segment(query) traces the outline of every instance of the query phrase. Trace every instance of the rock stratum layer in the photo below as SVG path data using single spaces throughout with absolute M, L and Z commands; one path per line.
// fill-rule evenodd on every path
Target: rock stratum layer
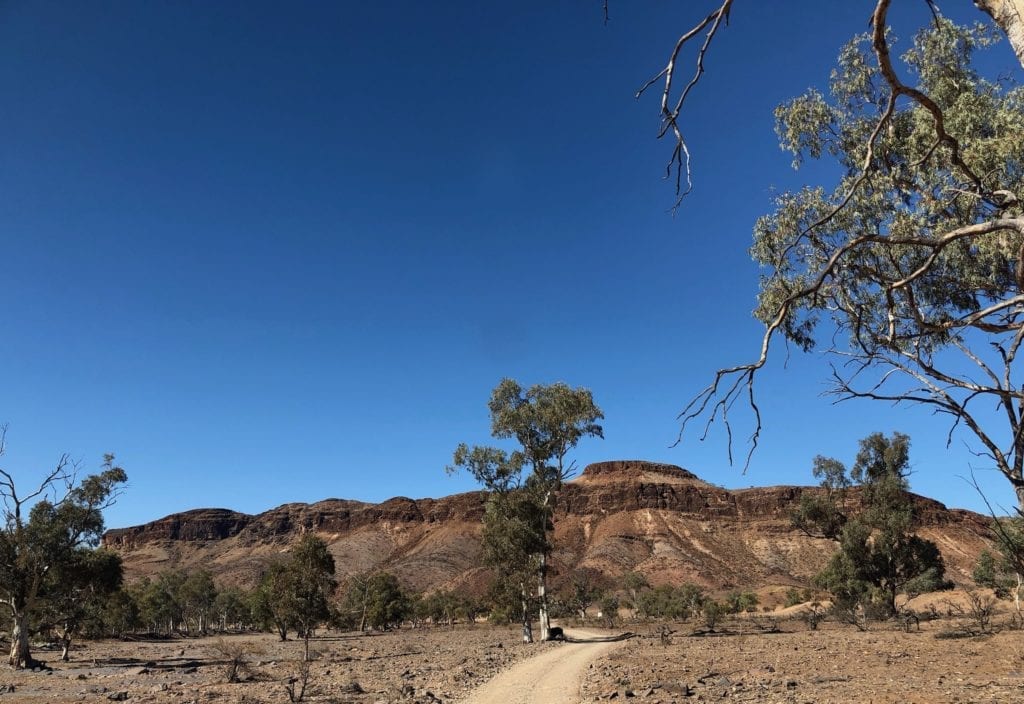
M 716 590 L 802 586 L 824 566 L 835 547 L 831 541 L 809 537 L 791 527 L 789 516 L 803 492 L 819 491 L 815 488 L 784 486 L 728 490 L 706 483 L 692 473 L 675 466 L 639 461 L 619 461 L 590 464 L 577 479 L 565 485 L 557 498 L 555 572 L 565 574 L 575 567 L 589 567 L 614 578 L 631 569 L 645 574 L 653 585 L 688 581 Z M 463 588 L 482 589 L 489 577 L 482 563 L 480 539 L 483 496 L 479 491 L 434 499 L 395 498 L 376 504 L 334 498 L 311 504 L 286 504 L 255 516 L 224 509 L 200 509 L 172 515 L 140 526 L 109 530 L 103 543 L 121 553 L 129 580 L 169 569 L 208 569 L 222 582 L 252 585 L 268 563 L 284 554 L 302 533 L 315 532 L 327 542 L 336 562 L 339 578 L 374 570 L 389 570 L 411 589 Z M 978 554 L 992 539 L 989 519 L 973 512 L 948 508 L 933 500 L 916 497 L 919 534 L 937 543 L 946 561 L 948 577 L 966 584 Z

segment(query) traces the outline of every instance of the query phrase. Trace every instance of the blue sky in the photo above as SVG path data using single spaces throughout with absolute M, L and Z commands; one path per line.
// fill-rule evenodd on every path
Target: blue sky
M 994 501 L 1012 506 L 1012 494 L 957 437 L 947 451 L 944 423 L 923 412 L 866 403 L 834 406 L 822 396 L 826 365 L 815 355 L 778 356 L 757 389 L 765 420 L 762 444 L 747 474 L 728 464 L 721 428 L 702 443 L 690 435 L 676 448 L 676 414 L 718 366 L 751 360 L 759 343 L 760 328 L 750 317 L 759 273 L 746 254 L 753 221 L 769 208 L 771 188 L 791 188 L 829 173 L 813 167 L 795 174 L 775 141 L 771 109 L 811 85 L 824 85 L 836 50 L 853 32 L 865 30 L 871 3 L 741 3 L 707 60 L 708 73 L 686 114 L 697 185 L 674 218 L 672 186 L 661 178 L 669 146 L 655 140 L 659 115 L 655 96 L 635 102 L 633 92 L 660 67 L 694 9 L 686 2 L 613 3 L 606 27 L 599 2 L 149 3 L 5 3 L 0 6 L 0 295 L 3 299 L 0 419 L 10 425 L 4 466 L 27 486 L 66 451 L 92 471 L 105 451 L 115 452 L 131 478 L 127 494 L 107 514 L 108 526 L 131 525 L 197 506 L 222 506 L 253 513 L 290 501 L 436 496 L 469 489 L 471 481 L 443 473 L 458 442 L 488 442 L 486 399 L 503 375 L 527 384 L 561 381 L 590 388 L 606 414 L 604 441 L 585 440 L 573 457 L 579 462 L 641 457 L 683 465 L 709 481 L 730 487 L 811 482 L 811 458 L 818 453 L 851 460 L 858 438 L 876 430 L 909 432 L 913 440 L 914 489 L 954 506 L 981 507 L 962 476 L 975 467 Z M 920 3 L 894 9 L 897 26 L 916 27 L 928 10 Z M 993 50 L 994 67 L 1019 73 L 1005 45 Z M 967 2 L 942 8 L 957 19 L 982 18 Z

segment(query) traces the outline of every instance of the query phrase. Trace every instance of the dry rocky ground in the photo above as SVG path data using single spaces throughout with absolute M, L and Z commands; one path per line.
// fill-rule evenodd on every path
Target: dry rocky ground
M 813 632 L 800 621 L 779 621 L 779 632 L 767 632 L 749 620 L 730 622 L 719 626 L 720 634 L 693 635 L 693 625 L 679 624 L 665 641 L 653 629 L 640 634 L 599 662 L 592 663 L 582 685 L 582 702 L 635 700 L 638 704 L 678 702 L 775 702 L 817 704 L 909 704 L 969 702 L 1001 704 L 1024 703 L 1024 633 L 1015 629 L 982 636 L 969 636 L 960 629 L 963 624 L 945 619 L 924 623 L 908 632 L 893 624 L 873 624 L 864 633 L 849 625 L 826 623 Z
M 812 632 L 801 619 L 780 613 L 719 623 L 717 633 L 696 632 L 697 623 L 668 625 L 673 632 L 664 640 L 656 626 L 641 626 L 637 635 L 589 664 L 582 679 L 581 698 L 583 702 L 636 700 L 638 704 L 723 701 L 745 702 L 913 704 L 939 702 L 1024 703 L 1024 633 L 1008 629 L 984 636 L 965 636 L 967 621 L 947 618 L 924 622 L 907 633 L 893 623 L 874 624 L 864 633 L 847 624 L 824 623 Z M 53 669 L 48 672 L 0 673 L 0 703 L 129 701 L 141 703 L 216 704 L 288 702 L 287 682 L 301 673 L 302 642 L 281 643 L 271 635 L 237 635 L 224 638 L 89 642 L 74 649 L 71 663 L 59 663 L 56 652 L 37 652 Z M 304 701 L 317 702 L 430 704 L 463 700 L 472 689 L 528 657 L 568 646 L 557 643 L 521 645 L 515 628 L 472 627 L 407 629 L 382 635 L 330 634 L 311 642 L 315 652 Z M 230 651 L 244 652 L 243 682 L 231 684 L 225 680 Z
M 71 662 L 59 663 L 59 652 L 39 651 L 33 654 L 53 668 L 49 671 L 16 673 L 0 669 L 0 703 L 85 702 L 125 701 L 135 703 L 255 704 L 288 702 L 287 681 L 300 675 L 303 647 L 301 640 L 282 643 L 272 635 L 234 635 L 221 638 L 84 642 L 73 649 Z M 559 645 L 553 643 L 522 646 L 515 629 L 480 625 L 452 630 L 443 628 L 404 629 L 379 635 L 332 634 L 310 641 L 316 657 L 311 664 L 304 702 L 402 702 L 406 704 L 454 701 L 516 661 Z M 228 657 L 223 650 L 244 652 L 243 682 L 227 683 Z

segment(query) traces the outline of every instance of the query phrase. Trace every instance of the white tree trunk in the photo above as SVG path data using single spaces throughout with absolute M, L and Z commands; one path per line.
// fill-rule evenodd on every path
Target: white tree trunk
M 542 553 L 540 557 L 537 592 L 539 604 L 539 615 L 540 637 L 541 641 L 547 641 L 549 637 L 550 625 L 550 620 L 548 603 L 546 585 L 547 555 Z
M 528 594 L 525 582 L 520 584 L 521 596 L 522 637 L 524 643 L 533 643 L 532 629 L 528 605 Z
M 548 555 L 546 551 L 541 553 L 538 569 L 538 583 L 537 592 L 539 604 L 539 615 L 540 638 L 543 643 L 549 639 L 550 625 L 549 607 L 546 588 L 547 568 L 547 561 Z M 551 505 L 552 493 L 549 489 L 545 494 L 543 504 L 545 516 L 545 539 L 548 528 L 548 517 L 550 516 L 552 536 L 553 534 L 553 511 Z
M 22 612 L 12 616 L 11 648 L 9 658 L 9 663 L 12 668 L 21 669 L 30 667 L 33 663 L 30 651 L 26 614 Z
M 1016 581 L 1016 586 L 1014 590 L 1014 604 L 1018 621 L 1018 625 L 1024 627 L 1024 618 L 1022 618 L 1021 607 L 1021 595 L 1022 587 L 1024 587 L 1024 576 L 1020 572 L 1015 573 Z
M 976 6 L 990 15 L 995 22 L 1005 33 L 1020 64 L 1024 67 L 1024 0 L 973 0 Z

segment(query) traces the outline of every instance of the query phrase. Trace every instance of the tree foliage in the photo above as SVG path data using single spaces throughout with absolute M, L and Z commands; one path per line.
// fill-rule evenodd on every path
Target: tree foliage
M 977 586 L 992 589 L 998 597 L 1006 596 L 1009 581 L 1003 571 L 1002 566 L 997 560 L 993 553 L 988 550 L 984 550 L 979 554 L 976 564 L 972 571 L 972 579 Z
M 491 418 L 492 436 L 501 439 L 515 439 L 520 447 L 518 452 L 531 469 L 535 480 L 543 480 L 554 491 L 574 470 L 574 465 L 566 464 L 566 455 L 584 437 L 603 437 L 602 428 L 598 422 L 604 417 L 588 389 L 571 387 L 561 381 L 548 385 L 535 385 L 525 389 L 514 380 L 506 378 L 493 390 L 488 406 Z
M 987 550 L 981 552 L 972 574 L 975 583 L 981 586 L 993 589 L 997 597 L 1011 596 L 1013 598 L 1018 621 L 1024 624 L 1024 607 L 1021 600 L 1024 595 L 1024 516 L 997 518 L 994 523 L 997 556 Z
M 291 619 L 304 642 L 304 660 L 309 661 L 309 640 L 318 625 L 330 617 L 329 600 L 336 587 L 335 572 L 335 562 L 325 542 L 314 534 L 305 534 L 293 550 L 287 569 L 288 601 L 292 609 Z
M 645 619 L 687 620 L 700 614 L 708 600 L 708 596 L 700 586 L 684 583 L 677 586 L 666 584 L 651 588 L 645 587 L 638 591 L 635 600 L 635 614 Z
M 286 640 L 288 631 L 295 630 L 304 642 L 305 659 L 309 658 L 309 639 L 316 627 L 330 617 L 329 600 L 336 588 L 335 571 L 335 562 L 325 542 L 315 534 L 305 534 L 294 547 L 288 560 L 274 562 L 269 565 L 252 597 L 252 608 L 258 620 L 275 629 L 281 641 Z
M 356 575 L 349 578 L 339 607 L 335 616 L 336 622 L 340 625 L 357 628 L 362 631 L 370 628 L 383 631 L 399 625 L 412 613 L 413 601 L 409 593 L 403 589 L 396 576 L 387 572 L 375 572 Z
M 588 567 L 577 567 L 570 572 L 562 588 L 562 599 L 568 608 L 578 616 L 581 621 L 585 621 L 587 616 L 587 610 L 604 596 L 608 586 L 607 580 L 600 571 Z
M 35 616 L 38 629 L 53 629 L 62 647 L 61 660 L 68 661 L 73 638 L 83 631 L 90 621 L 100 620 L 107 601 L 122 586 L 122 563 L 119 555 L 109 550 L 78 547 L 65 559 L 54 564 L 51 585 Z
M 878 1 L 869 33 L 843 48 L 827 94 L 812 90 L 776 109 L 777 129 L 782 146 L 793 153 L 797 165 L 808 159 L 832 163 L 843 175 L 834 187 L 811 186 L 777 195 L 774 210 L 756 223 L 751 254 L 764 269 L 756 316 L 767 325 L 758 360 L 719 371 L 712 384 L 680 414 L 684 425 L 700 416 L 724 417 L 737 396 L 748 394 L 757 418 L 750 451 L 755 449 L 760 429 L 759 411 L 753 399 L 753 382 L 779 335 L 806 351 L 821 345 L 834 360 L 831 391 L 840 399 L 860 398 L 924 405 L 951 418 L 950 428 L 964 427 L 1013 486 L 1024 507 L 1024 449 L 1020 405 L 1024 396 L 1014 363 L 1024 335 L 1024 222 L 1019 195 L 1024 187 L 1024 90 L 984 78 L 972 67 L 972 55 L 996 41 L 995 34 L 983 27 L 961 28 L 940 17 L 917 34 L 899 59 L 912 84 L 901 80 L 886 24 L 889 1 Z
M 84 567 L 89 560 L 87 552 L 98 545 L 104 526 L 102 511 L 114 501 L 127 478 L 123 469 L 114 465 L 114 455 L 106 455 L 100 472 L 78 480 L 76 474 L 77 466 L 65 454 L 34 490 L 26 494 L 19 492 L 12 474 L 0 468 L 0 498 L 3 504 L 3 526 L 0 530 L 0 602 L 10 613 L 12 628 L 9 664 L 16 669 L 34 665 L 29 644 L 29 630 L 32 619 L 45 621 L 46 608 L 56 609 L 58 602 L 78 599 L 82 594 L 72 595 L 70 585 L 61 581 L 77 567 Z M 119 577 L 118 564 L 107 563 L 106 568 L 118 574 L 104 573 L 115 581 Z M 0 428 L 0 456 L 5 446 L 6 428 Z
M 164 570 L 153 579 L 146 577 L 135 584 L 132 590 L 139 607 L 140 618 L 152 632 L 161 632 L 170 634 L 180 629 L 185 622 L 185 612 L 183 588 L 187 578 L 186 572 L 179 570 Z
M 524 642 L 532 642 L 532 630 L 530 618 L 532 602 L 530 586 L 538 570 L 539 555 L 549 550 L 547 525 L 547 512 L 536 486 L 524 486 L 505 491 L 494 491 L 488 498 L 485 505 L 482 534 L 485 564 L 493 568 L 499 585 L 495 592 L 504 600 L 517 602 Z
M 909 464 L 909 437 L 898 432 L 888 437 L 875 433 L 861 440 L 855 463 L 849 473 L 839 460 L 815 458 L 816 467 L 827 463 L 832 472 L 825 482 L 857 485 L 862 509 L 855 515 L 848 515 L 835 505 L 817 512 L 827 523 L 822 532 L 826 533 L 836 522 L 834 516 L 841 515 L 840 530 L 830 536 L 838 540 L 839 548 L 823 571 L 815 579 L 816 585 L 832 593 L 840 608 L 852 608 L 859 605 L 877 604 L 885 615 L 896 614 L 898 594 L 912 595 L 935 590 L 945 585 L 943 559 L 935 544 L 914 534 L 914 504 L 906 489 Z M 802 503 L 794 521 L 812 520 Z M 824 504 L 832 501 L 831 494 L 817 500 Z
M 547 586 L 547 564 L 551 547 L 548 535 L 552 529 L 555 496 L 561 485 L 575 470 L 575 464 L 567 462 L 567 454 L 584 436 L 604 437 L 599 422 L 604 417 L 588 389 L 571 387 L 561 382 L 549 385 L 535 385 L 525 389 L 516 381 L 506 378 L 493 390 L 489 403 L 492 435 L 498 439 L 514 439 L 519 447 L 510 454 L 498 448 L 461 444 L 455 451 L 449 473 L 462 469 L 470 472 L 488 491 L 493 492 L 485 512 L 485 548 L 494 564 L 504 565 L 499 570 L 500 578 L 519 580 L 532 561 L 537 577 L 537 594 L 542 640 L 548 637 L 549 613 Z M 524 640 L 532 640 L 529 618 L 523 615 Z M 528 602 L 524 579 L 520 584 L 523 610 Z M 526 479 L 521 474 L 528 468 Z

